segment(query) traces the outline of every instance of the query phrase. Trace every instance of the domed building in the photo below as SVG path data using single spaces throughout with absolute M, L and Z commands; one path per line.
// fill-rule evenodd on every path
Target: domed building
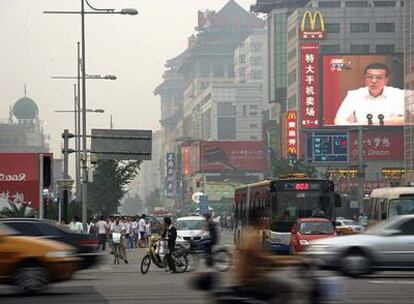
M 35 101 L 27 96 L 25 91 L 25 96 L 17 100 L 10 109 L 9 116 L 7 123 L 0 123 L 0 152 L 49 152 L 49 145 L 46 140 L 49 138 L 44 133 L 42 123 L 39 119 L 39 110 Z

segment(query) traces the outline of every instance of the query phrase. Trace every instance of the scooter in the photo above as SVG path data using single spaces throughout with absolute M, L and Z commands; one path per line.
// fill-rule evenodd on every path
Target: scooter
M 156 235 L 151 235 L 149 238 L 149 246 L 147 250 L 147 254 L 143 257 L 140 269 L 142 274 L 146 274 L 148 271 L 152 262 L 159 268 L 163 268 L 165 269 L 169 266 L 165 258 L 168 248 L 167 241 L 161 240 L 160 236 Z M 176 250 L 173 251 L 172 256 L 175 263 L 176 269 L 177 272 L 181 273 L 186 271 L 188 267 L 188 261 L 186 255 Z

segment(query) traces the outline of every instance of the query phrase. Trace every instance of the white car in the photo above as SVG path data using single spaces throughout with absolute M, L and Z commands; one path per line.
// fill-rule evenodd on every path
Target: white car
M 335 222 L 335 228 L 338 235 L 346 235 L 360 233 L 365 231 L 365 228 L 361 225 L 359 224 L 355 221 L 348 219 L 337 219 Z
M 373 227 L 361 234 L 352 235 L 333 238 L 329 238 L 313 241 L 303 254 L 315 260 L 316 264 L 324 268 L 331 268 L 340 270 L 342 273 L 348 276 L 356 277 L 368 274 L 374 270 L 381 269 L 393 269 L 414 270 L 414 215 L 407 215 L 396 217 L 391 221 L 383 222 Z
M 205 223 L 205 218 L 202 216 L 188 216 L 186 217 L 181 217 L 176 220 L 177 238 L 177 243 L 181 243 L 185 242 L 201 240 L 204 238 L 208 237 L 208 232 L 204 231 Z

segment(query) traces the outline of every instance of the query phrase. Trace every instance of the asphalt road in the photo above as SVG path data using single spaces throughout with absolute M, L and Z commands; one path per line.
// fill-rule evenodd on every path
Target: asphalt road
M 33 296 L 26 296 L 16 295 L 11 287 L 0 286 L 0 303 L 26 304 L 35 303 L 118 303 L 209 303 L 209 294 L 194 290 L 190 286 L 193 273 L 171 274 L 152 265 L 148 273 L 144 275 L 139 272 L 140 263 L 146 249 L 139 249 L 128 252 L 130 264 L 112 265 L 112 256 L 107 254 L 102 264 L 94 268 L 76 273 L 72 281 L 53 285 L 46 293 Z M 383 272 L 361 279 L 338 278 L 344 295 L 335 303 L 370 303 L 374 304 L 389 303 L 413 303 L 414 295 L 414 272 Z M 232 243 L 232 233 L 224 233 L 222 239 L 224 243 Z M 332 274 L 326 273 L 320 273 L 325 276 Z

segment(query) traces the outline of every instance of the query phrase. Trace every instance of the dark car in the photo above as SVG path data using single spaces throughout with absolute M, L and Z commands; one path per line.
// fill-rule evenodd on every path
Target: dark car
M 77 249 L 77 256 L 83 259 L 80 268 L 83 269 L 89 268 L 97 263 L 101 255 L 97 251 L 98 241 L 96 235 L 92 234 L 78 233 L 74 233 L 63 227 L 56 225 L 53 221 L 31 218 L 8 218 L 4 219 L 0 219 L 0 223 L 5 225 L 22 235 L 26 236 L 50 239 L 71 245 Z

